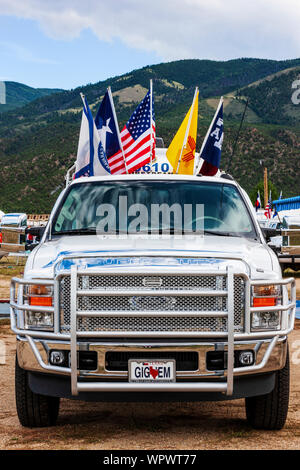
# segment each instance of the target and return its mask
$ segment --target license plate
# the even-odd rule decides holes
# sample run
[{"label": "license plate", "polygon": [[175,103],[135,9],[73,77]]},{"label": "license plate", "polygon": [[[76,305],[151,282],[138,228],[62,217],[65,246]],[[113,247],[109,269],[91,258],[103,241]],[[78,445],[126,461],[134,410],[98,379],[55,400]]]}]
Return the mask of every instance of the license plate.
[{"label": "license plate", "polygon": [[176,369],[175,360],[138,360],[132,359],[128,361],[129,382],[150,383],[148,382],[155,383],[155,382],[166,383],[175,382],[176,378]]}]

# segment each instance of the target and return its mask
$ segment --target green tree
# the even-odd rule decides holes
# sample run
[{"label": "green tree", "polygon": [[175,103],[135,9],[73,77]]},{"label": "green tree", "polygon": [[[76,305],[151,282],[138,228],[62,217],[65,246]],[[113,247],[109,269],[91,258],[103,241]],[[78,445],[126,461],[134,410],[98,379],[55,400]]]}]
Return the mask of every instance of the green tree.
[{"label": "green tree", "polygon": [[[251,190],[250,194],[250,198],[254,206],[257,198],[257,193],[259,190],[262,207],[263,205],[264,207],[264,181],[262,180]],[[271,190],[271,195],[272,201],[277,199],[279,198],[279,194],[278,190],[274,184],[270,181],[268,179],[268,192],[269,190],[268,199]]]}]

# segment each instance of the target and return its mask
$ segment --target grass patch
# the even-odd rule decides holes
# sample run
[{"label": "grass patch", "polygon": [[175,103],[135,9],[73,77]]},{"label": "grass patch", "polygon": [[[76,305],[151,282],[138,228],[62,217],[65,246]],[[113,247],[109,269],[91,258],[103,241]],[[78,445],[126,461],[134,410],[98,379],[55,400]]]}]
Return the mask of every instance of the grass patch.
[{"label": "grass patch", "polygon": [[27,258],[23,257],[9,256],[5,256],[7,257],[3,257],[0,261],[0,275],[14,277],[12,276],[22,275],[24,271],[24,268]]}]

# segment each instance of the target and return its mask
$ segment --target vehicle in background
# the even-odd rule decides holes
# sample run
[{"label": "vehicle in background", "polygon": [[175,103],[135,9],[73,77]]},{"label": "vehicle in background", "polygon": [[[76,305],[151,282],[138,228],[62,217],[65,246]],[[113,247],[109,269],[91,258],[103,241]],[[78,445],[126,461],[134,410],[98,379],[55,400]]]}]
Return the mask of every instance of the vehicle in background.
[{"label": "vehicle in background", "polygon": [[[282,245],[282,235],[277,235],[273,237],[270,237],[270,242],[268,242],[268,245],[276,252],[280,252]],[[279,221],[277,217],[277,220],[271,220],[268,226],[268,228],[278,231],[278,233],[279,233],[282,227],[282,222]]]},{"label": "vehicle in background", "polygon": [[[25,242],[25,229],[27,226],[27,215],[24,213],[9,213],[3,215],[1,219],[0,228],[0,260],[3,256],[7,256],[10,250],[11,252],[15,251],[19,251],[19,245]],[[24,234],[21,234],[18,230],[24,228]]]},{"label": "vehicle in background", "polygon": [[269,220],[271,220],[267,218],[264,213],[265,212],[264,209],[259,209],[255,214],[256,219],[258,222],[260,227],[263,228],[267,227],[269,224]]},{"label": "vehicle in background", "polygon": [[300,270],[300,215],[285,215],[283,218],[281,233],[282,233],[282,245],[280,249],[279,258],[283,270],[284,269],[290,268],[294,270]]},{"label": "vehicle in background", "polygon": [[272,202],[273,206],[283,223],[282,232],[276,235],[283,235],[282,245],[278,254],[280,263],[283,270],[290,268],[297,271],[300,270],[300,196],[292,197],[291,198],[275,200]]}]

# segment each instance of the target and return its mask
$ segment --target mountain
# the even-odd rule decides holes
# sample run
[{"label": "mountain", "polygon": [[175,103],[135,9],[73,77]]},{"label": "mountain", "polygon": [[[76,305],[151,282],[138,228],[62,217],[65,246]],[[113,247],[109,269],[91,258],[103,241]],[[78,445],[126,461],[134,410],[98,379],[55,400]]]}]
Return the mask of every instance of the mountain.
[{"label": "mountain", "polygon": [[17,108],[21,107],[32,101],[44,96],[50,95],[50,94],[63,91],[60,89],[35,88],[19,83],[10,81],[6,81],[5,84],[6,95],[5,104],[0,104],[0,113]]},{"label": "mountain", "polygon": [[249,193],[263,176],[260,160],[268,167],[270,179],[283,193],[284,197],[296,195],[299,191],[300,165],[300,108],[291,103],[292,83],[300,74],[300,59],[285,61],[277,61],[254,59],[240,59],[224,62],[185,60],[145,67],[124,75],[72,90],[55,93],[34,100],[22,107],[3,113],[0,117],[0,208],[6,211],[49,212],[63,186],[66,170],[75,162],[82,108],[79,93],[84,92],[94,114],[108,85],[111,85],[120,127],[122,127],[147,90],[150,77],[153,81],[157,134],[163,138],[168,145],[191,104],[195,85],[199,86],[200,93],[199,110],[199,123],[197,147],[199,149],[217,105],[220,95],[224,95],[225,136],[222,157],[222,168],[226,170],[247,98],[249,102],[244,125],[231,166],[231,172]]}]

